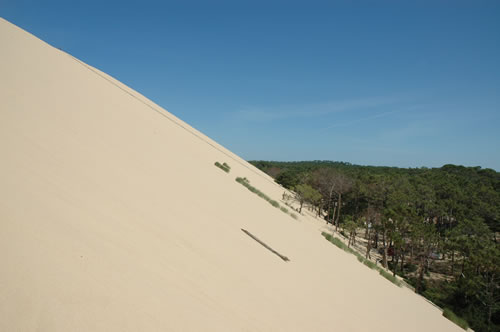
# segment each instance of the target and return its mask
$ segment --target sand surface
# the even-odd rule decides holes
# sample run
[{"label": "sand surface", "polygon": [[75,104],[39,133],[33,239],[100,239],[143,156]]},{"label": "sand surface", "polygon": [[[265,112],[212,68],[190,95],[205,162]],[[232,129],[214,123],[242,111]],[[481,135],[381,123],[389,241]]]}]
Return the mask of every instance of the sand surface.
[{"label": "sand surface", "polygon": [[[96,69],[51,46],[4,20],[0,21],[0,331],[424,331],[462,331],[443,317],[440,311],[407,289],[397,287],[323,239],[319,231],[322,224],[307,215],[295,220],[250,192],[234,180],[236,176],[247,177],[253,185],[278,201],[284,191],[266,175],[138,93]],[[243,232],[242,227],[291,260],[286,263]],[[215,161],[226,162],[233,168],[228,175],[213,165]]]}]

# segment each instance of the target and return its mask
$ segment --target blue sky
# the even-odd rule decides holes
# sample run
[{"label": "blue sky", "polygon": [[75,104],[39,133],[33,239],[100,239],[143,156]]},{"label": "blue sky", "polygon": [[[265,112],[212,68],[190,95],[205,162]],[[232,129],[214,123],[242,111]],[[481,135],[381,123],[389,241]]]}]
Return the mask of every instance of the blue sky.
[{"label": "blue sky", "polygon": [[438,167],[448,163],[500,169],[500,1],[135,1],[42,1],[0,0],[0,15],[51,44],[114,76],[244,158],[270,160],[334,160],[366,165],[382,165],[406,167]]}]

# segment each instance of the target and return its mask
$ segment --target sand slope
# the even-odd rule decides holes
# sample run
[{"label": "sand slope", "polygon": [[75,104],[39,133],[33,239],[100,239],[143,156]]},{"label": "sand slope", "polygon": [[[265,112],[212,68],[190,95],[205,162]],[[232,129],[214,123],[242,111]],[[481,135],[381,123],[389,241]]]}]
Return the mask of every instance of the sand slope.
[{"label": "sand slope", "polygon": [[[314,220],[304,217],[296,221],[256,196],[234,181],[235,176],[245,176],[257,187],[278,200],[283,190],[255,168],[139,94],[98,70],[84,64],[0,18],[0,331],[380,331],[461,331],[454,324],[443,318],[438,310],[408,290],[396,287],[323,239]],[[292,260],[285,263],[242,232],[241,228],[246,229]],[[216,161],[227,162],[232,166],[231,174],[226,174],[212,164]]]}]

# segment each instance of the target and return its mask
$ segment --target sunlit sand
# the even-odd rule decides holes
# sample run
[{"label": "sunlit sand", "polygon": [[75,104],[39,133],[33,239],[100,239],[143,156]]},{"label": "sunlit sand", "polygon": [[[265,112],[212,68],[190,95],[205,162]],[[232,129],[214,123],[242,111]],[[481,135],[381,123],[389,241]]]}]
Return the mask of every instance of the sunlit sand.
[{"label": "sunlit sand", "polygon": [[[398,288],[325,240],[319,231],[321,223],[310,216],[301,216],[295,220],[236,183],[235,176],[245,177],[270,197],[280,201],[283,189],[251,165],[138,93],[98,70],[49,45],[0,18],[0,331],[399,331],[462,331],[442,316],[439,310],[406,288]],[[284,260],[244,233],[243,228],[289,260]],[[214,166],[215,160],[231,165],[229,174]]]}]

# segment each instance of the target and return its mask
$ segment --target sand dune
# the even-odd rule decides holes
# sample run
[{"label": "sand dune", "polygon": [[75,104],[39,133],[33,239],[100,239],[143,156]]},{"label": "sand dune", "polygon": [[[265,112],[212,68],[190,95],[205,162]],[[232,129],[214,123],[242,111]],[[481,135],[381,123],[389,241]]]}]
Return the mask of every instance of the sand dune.
[{"label": "sand dune", "polygon": [[[323,239],[318,230],[321,223],[305,216],[295,220],[251,193],[234,180],[236,176],[248,177],[251,183],[275,199],[281,198],[282,189],[268,177],[240,158],[138,93],[98,70],[49,45],[0,18],[0,267],[0,331],[391,331],[461,331],[458,327],[441,316],[441,312],[408,289],[396,287]],[[242,227],[291,260],[286,263],[243,232]],[[233,168],[228,175],[213,165],[215,161],[226,162]]]}]

